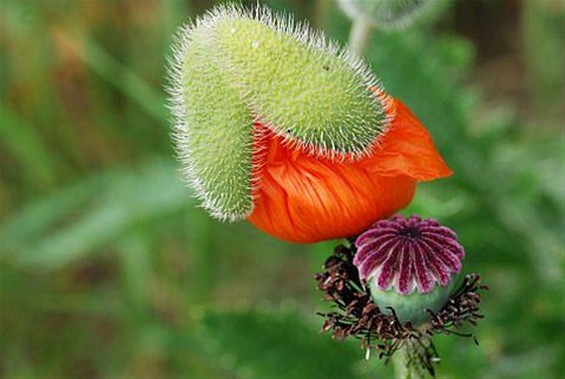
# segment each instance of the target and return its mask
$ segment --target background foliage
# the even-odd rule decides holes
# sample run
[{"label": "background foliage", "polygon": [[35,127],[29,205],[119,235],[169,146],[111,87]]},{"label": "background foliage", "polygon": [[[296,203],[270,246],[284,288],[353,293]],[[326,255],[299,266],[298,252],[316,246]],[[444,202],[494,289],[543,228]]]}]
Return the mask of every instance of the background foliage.
[{"label": "background foliage", "polygon": [[[212,6],[212,0],[59,1],[3,0],[0,4],[0,207],[0,377],[29,377],[388,377],[391,368],[376,360],[365,362],[357,341],[336,342],[318,332],[322,321],[314,313],[327,308],[314,288],[313,276],[336,242],[302,246],[279,242],[258,232],[246,223],[218,224],[197,208],[180,182],[169,140],[168,113],[164,105],[164,67],[172,34],[180,23]],[[439,2],[435,16],[403,32],[375,33],[366,57],[389,91],[407,103],[428,127],[456,175],[446,180],[422,185],[408,211],[435,217],[457,230],[467,250],[466,270],[480,272],[490,287],[482,308],[487,317],[476,331],[481,346],[455,338],[437,338],[438,349],[443,358],[438,377],[556,378],[564,375],[564,167],[563,122],[564,13],[562,1],[507,1]],[[339,41],[346,41],[350,24],[331,0],[297,1],[270,0],[265,3],[309,21]]]}]

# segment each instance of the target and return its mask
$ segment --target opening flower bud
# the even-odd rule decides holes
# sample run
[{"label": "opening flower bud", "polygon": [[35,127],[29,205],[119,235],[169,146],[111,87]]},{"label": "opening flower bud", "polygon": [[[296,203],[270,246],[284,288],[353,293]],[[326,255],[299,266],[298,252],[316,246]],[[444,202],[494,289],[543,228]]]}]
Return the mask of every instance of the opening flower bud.
[{"label": "opening flower bud", "polygon": [[432,219],[423,220],[416,216],[408,217],[396,216],[390,219],[378,221],[355,240],[357,252],[352,263],[358,268],[360,279],[369,289],[374,302],[382,313],[392,314],[392,309],[401,323],[410,322],[414,325],[419,325],[429,320],[431,315],[429,311],[436,312],[443,308],[449,297],[456,274],[462,269],[461,261],[465,255],[463,247],[458,243],[456,233]]},{"label": "opening flower bud", "polygon": [[173,137],[185,180],[210,214],[218,219],[234,221],[246,219],[261,230],[283,240],[304,243],[357,235],[375,220],[390,216],[411,202],[417,183],[449,176],[451,172],[436,148],[429,133],[415,115],[400,101],[387,94],[367,65],[346,48],[340,48],[304,24],[295,23],[289,16],[278,16],[261,6],[251,10],[236,6],[225,5],[216,7],[193,23],[180,28],[173,50],[173,58],[169,65],[170,103],[174,121]]}]

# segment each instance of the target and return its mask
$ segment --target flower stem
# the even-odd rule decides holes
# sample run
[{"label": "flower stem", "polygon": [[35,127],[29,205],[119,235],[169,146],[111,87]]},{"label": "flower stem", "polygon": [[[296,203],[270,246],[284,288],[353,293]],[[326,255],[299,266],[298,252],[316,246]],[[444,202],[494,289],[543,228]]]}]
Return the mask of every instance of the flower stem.
[{"label": "flower stem", "polygon": [[351,51],[361,57],[364,53],[367,45],[370,39],[371,34],[373,30],[373,27],[367,19],[362,17],[358,17],[353,20],[352,27],[350,31],[348,44]]},{"label": "flower stem", "polygon": [[423,340],[419,341],[414,341],[408,340],[404,345],[395,352],[392,358],[395,374],[395,378],[400,379],[424,379],[426,376],[426,369],[423,367],[421,361],[417,358],[421,356],[426,345],[430,341]]}]

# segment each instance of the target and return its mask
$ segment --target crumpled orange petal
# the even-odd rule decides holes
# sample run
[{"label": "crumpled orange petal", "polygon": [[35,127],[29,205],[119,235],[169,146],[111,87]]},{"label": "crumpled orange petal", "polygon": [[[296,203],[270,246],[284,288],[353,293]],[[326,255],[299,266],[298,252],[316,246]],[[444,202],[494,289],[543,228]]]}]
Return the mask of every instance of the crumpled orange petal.
[{"label": "crumpled orange petal", "polygon": [[254,173],[256,182],[254,211],[247,219],[262,231],[286,241],[306,243],[336,238],[352,237],[360,233],[377,220],[388,217],[408,205],[412,198],[418,181],[426,181],[449,176],[451,171],[437,151],[429,133],[404,104],[392,98],[392,105],[388,113],[393,116],[390,127],[378,145],[374,147],[370,156],[357,161],[347,160],[337,162],[314,156],[284,143],[282,137],[276,136],[260,124],[255,124],[256,131],[263,136],[255,141],[255,151],[262,151],[260,167]]}]

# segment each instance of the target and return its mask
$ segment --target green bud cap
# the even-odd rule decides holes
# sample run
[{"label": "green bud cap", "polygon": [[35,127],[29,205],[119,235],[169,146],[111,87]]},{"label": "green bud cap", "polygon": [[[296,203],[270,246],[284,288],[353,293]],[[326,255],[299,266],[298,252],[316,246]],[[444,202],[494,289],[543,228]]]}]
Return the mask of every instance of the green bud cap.
[{"label": "green bud cap", "polygon": [[219,54],[224,57],[220,63],[231,78],[240,88],[242,97],[247,101],[253,113],[260,116],[262,122],[270,126],[275,133],[286,137],[295,143],[320,152],[343,154],[363,154],[383,130],[385,116],[382,105],[370,88],[375,84],[369,74],[362,75],[352,67],[347,57],[317,41],[308,40],[316,37],[303,32],[299,35],[287,25],[280,25],[273,20],[269,22],[246,18],[225,18],[217,21],[214,34]]},{"label": "green bud cap", "polygon": [[304,24],[297,24],[288,16],[274,16],[264,6],[250,11],[237,6],[218,6],[192,24],[181,28],[173,46],[173,58],[169,65],[170,99],[174,122],[174,136],[176,151],[183,165],[185,178],[212,215],[220,219],[239,220],[248,216],[253,210],[253,188],[260,184],[260,178],[254,177],[255,169],[260,167],[262,158],[253,151],[254,133],[253,123],[259,122],[284,139],[290,145],[312,154],[338,160],[346,156],[356,159],[368,154],[388,126],[386,111],[389,104],[374,92],[382,91],[377,80],[364,63],[344,49],[340,49]]},{"label": "green bud cap", "polygon": [[203,201],[203,205],[215,216],[220,218],[239,219],[252,211],[251,185],[252,157],[252,121],[247,105],[232,82],[226,78],[226,74],[220,69],[210,35],[212,31],[205,24],[184,32],[182,59],[177,62],[175,77],[174,110],[176,117],[176,128],[174,136],[177,148],[177,153],[184,166],[185,177]]}]

